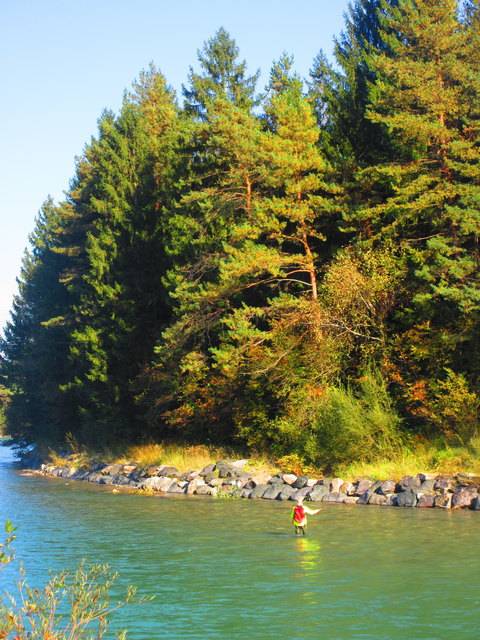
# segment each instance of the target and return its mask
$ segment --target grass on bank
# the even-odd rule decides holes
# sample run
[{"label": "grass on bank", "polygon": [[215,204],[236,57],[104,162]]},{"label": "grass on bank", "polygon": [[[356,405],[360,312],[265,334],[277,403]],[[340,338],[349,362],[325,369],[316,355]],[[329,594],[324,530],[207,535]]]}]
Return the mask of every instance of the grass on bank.
[{"label": "grass on bank", "polygon": [[[315,468],[305,463],[300,457],[294,454],[273,460],[264,455],[250,453],[248,467],[263,470],[273,475],[279,471],[299,475],[320,476],[324,475],[341,477],[346,480],[352,480],[364,476],[382,480],[390,479],[397,480],[407,475],[413,476],[421,472],[426,473],[452,475],[459,473],[470,473],[480,476],[480,437],[471,441],[468,446],[450,446],[443,441],[418,441],[398,452],[393,458],[386,458],[371,462],[357,461],[347,465],[338,464],[334,469]],[[141,466],[164,465],[175,467],[181,472],[202,469],[207,465],[222,459],[238,459],[244,457],[235,450],[204,445],[192,445],[169,443],[155,443],[128,446],[122,450],[110,450],[99,452],[88,451],[73,442],[69,442],[69,448],[75,455],[77,465],[86,464],[95,459],[111,463],[125,463],[134,461]],[[52,463],[60,466],[65,463],[65,457],[50,450],[50,459]]]}]

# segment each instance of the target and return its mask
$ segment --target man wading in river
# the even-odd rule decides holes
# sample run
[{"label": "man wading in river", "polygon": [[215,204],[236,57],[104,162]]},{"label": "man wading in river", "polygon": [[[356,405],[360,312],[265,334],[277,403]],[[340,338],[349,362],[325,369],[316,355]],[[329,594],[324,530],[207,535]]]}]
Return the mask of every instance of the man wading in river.
[{"label": "man wading in river", "polygon": [[306,535],[305,528],[307,524],[307,519],[306,514],[314,515],[318,513],[327,507],[324,507],[316,510],[312,510],[308,508],[303,505],[303,500],[299,499],[296,506],[292,510],[291,515],[293,523],[295,527],[295,535],[299,535],[301,532],[304,536]]}]

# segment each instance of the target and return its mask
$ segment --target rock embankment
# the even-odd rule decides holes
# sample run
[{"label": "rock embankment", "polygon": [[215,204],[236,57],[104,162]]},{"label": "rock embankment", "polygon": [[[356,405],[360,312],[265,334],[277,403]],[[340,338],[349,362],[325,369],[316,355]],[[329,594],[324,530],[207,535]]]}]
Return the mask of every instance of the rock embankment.
[{"label": "rock embankment", "polygon": [[269,475],[265,472],[251,469],[247,460],[229,461],[219,461],[200,470],[182,473],[173,467],[157,465],[143,467],[134,462],[126,464],[112,464],[98,463],[89,468],[76,468],[73,456],[70,464],[59,466],[42,464],[37,473],[48,476],[135,489],[147,493],[186,494],[244,498],[251,499],[256,498],[285,501],[295,501],[301,498],[307,501],[317,502],[427,508],[459,509],[464,508],[480,510],[480,478],[465,474],[451,476],[424,474],[403,477],[399,482],[373,480],[369,478],[361,478],[351,482],[336,478],[315,478],[290,474]]}]

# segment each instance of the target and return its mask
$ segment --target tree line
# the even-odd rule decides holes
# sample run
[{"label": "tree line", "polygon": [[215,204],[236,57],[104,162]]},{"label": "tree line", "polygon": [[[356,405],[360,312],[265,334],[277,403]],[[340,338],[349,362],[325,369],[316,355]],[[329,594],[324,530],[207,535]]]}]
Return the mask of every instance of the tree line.
[{"label": "tree line", "polygon": [[7,430],[18,444],[63,442],[66,436],[88,445],[168,439],[235,444],[284,454],[294,452],[316,465],[380,456],[412,437],[440,437],[464,444],[477,437],[480,379],[480,289],[478,276],[480,217],[480,17],[478,0],[355,0],[349,8],[342,33],[336,38],[333,65],[320,51],[305,82],[293,70],[293,58],[285,52],[271,67],[267,88],[258,92],[258,73],[250,76],[233,38],[222,28],[198,51],[197,70],[190,68],[182,106],[155,65],[142,72],[125,95],[120,113],[103,112],[97,133],[77,160],[75,175],[61,204],[48,199],[39,212],[22,265],[18,291],[1,345]]}]

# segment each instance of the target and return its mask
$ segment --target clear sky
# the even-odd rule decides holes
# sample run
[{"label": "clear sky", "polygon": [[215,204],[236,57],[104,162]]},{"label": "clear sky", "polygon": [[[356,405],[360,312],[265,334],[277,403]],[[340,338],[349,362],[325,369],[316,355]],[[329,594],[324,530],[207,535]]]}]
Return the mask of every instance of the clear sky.
[{"label": "clear sky", "polygon": [[1,139],[0,168],[0,328],[7,321],[23,254],[38,211],[48,195],[61,202],[75,170],[75,158],[96,133],[97,120],[105,108],[118,112],[124,92],[151,61],[161,70],[180,98],[182,83],[186,85],[189,67],[197,68],[197,51],[222,26],[234,37],[251,73],[261,69],[260,89],[266,84],[271,65],[284,51],[295,56],[295,68],[303,77],[307,76],[313,60],[321,48],[331,58],[334,37],[343,29],[348,0],[175,0],[0,0],[0,79],[2,86],[0,105]]}]

